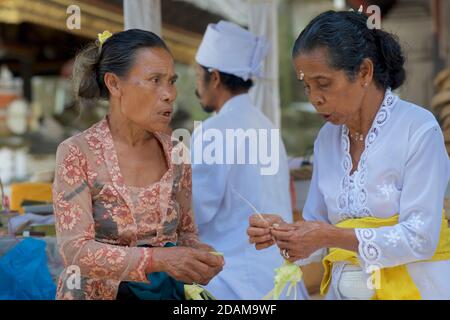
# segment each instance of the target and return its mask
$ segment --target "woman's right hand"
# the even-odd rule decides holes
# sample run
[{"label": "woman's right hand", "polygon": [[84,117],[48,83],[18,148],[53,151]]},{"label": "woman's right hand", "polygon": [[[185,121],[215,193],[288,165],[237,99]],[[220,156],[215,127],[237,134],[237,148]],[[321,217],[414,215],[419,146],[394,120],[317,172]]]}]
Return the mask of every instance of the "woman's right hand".
[{"label": "woman's right hand", "polygon": [[171,247],[169,248],[153,248],[152,257],[152,261],[149,272],[165,272],[175,279],[188,284],[197,283],[205,286],[215,276],[223,269],[224,263],[224,258],[205,251],[188,247]]},{"label": "woman's right hand", "polygon": [[284,220],[278,215],[274,214],[255,214],[249,217],[249,226],[247,230],[247,235],[248,233],[250,243],[255,244],[255,248],[258,250],[262,250],[271,246],[275,243],[275,240],[271,233],[272,227],[279,226],[285,224]]}]

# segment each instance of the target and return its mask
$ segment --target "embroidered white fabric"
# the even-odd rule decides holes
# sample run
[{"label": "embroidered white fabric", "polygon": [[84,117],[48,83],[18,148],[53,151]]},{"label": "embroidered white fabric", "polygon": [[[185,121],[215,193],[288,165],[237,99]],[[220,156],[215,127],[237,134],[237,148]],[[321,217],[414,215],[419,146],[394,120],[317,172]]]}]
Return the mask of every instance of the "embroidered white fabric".
[{"label": "embroidered white fabric", "polygon": [[[356,218],[372,216],[372,212],[367,205],[367,190],[365,186],[368,173],[367,162],[372,146],[377,139],[385,123],[389,120],[391,111],[395,105],[397,97],[393,95],[389,88],[385,94],[384,100],[366,137],[365,142],[365,148],[360,158],[357,169],[351,174],[349,173],[353,170],[352,159],[350,153],[350,147],[349,130],[347,126],[342,126],[342,131],[341,140],[344,157],[342,160],[342,167],[344,171],[344,175],[342,179],[342,183],[340,188],[341,192],[337,200],[340,211],[339,214],[342,221],[351,218]],[[383,191],[385,194],[386,190],[384,187]]]},{"label": "embroidered white fabric", "polygon": [[[314,161],[313,174],[308,196],[303,211],[304,220],[324,221],[335,225],[346,219],[369,217],[386,219],[398,214],[398,223],[391,226],[365,229],[355,228],[355,234],[359,241],[358,254],[364,271],[376,268],[384,268],[405,264],[424,299],[438,297],[442,299],[450,299],[450,261],[434,262],[417,262],[428,260],[432,257],[436,249],[440,234],[443,202],[450,175],[450,162],[446,150],[442,132],[433,114],[425,109],[397,97],[388,89],[365,141],[365,148],[354,174],[349,174],[352,170],[348,130],[345,126],[326,123],[320,131],[314,145]],[[328,291],[336,298],[337,287]],[[431,283],[436,290],[429,289]]]}]

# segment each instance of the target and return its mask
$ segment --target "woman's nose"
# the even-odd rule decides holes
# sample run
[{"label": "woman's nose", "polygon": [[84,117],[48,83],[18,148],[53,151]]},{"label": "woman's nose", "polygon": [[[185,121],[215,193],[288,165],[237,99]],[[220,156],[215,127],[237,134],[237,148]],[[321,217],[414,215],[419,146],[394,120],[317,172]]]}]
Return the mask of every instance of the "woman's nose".
[{"label": "woman's nose", "polygon": [[318,95],[314,96],[311,100],[313,101],[311,101],[314,106],[319,107],[323,105],[324,104],[324,100],[322,96]]},{"label": "woman's nose", "polygon": [[170,86],[172,87],[167,87],[165,88],[163,93],[162,98],[164,102],[168,102],[170,103],[175,101],[177,96],[177,91],[175,86]]}]

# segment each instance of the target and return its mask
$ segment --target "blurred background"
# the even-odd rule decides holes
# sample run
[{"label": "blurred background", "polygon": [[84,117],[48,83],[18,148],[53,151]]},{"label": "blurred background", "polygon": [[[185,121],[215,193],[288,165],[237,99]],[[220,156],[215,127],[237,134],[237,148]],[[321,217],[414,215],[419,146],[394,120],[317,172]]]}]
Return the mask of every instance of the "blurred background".
[{"label": "blurred background", "polygon": [[[124,29],[124,1],[120,0],[0,0],[0,176],[6,185],[13,182],[46,179],[51,179],[56,147],[65,138],[88,127],[103,117],[108,107],[100,103],[80,109],[73,102],[70,80],[74,55],[103,30],[119,31]],[[436,77],[450,63],[450,1],[436,0],[380,0],[374,1],[352,0],[274,0],[226,1],[204,0],[160,0],[159,4],[162,34],[175,56],[177,71],[180,76],[177,86],[179,93],[173,127],[192,129],[193,120],[205,119],[208,115],[202,111],[194,95],[194,55],[208,23],[214,23],[222,19],[227,19],[248,27],[249,3],[262,2],[274,3],[277,11],[275,19],[277,36],[270,40],[277,47],[279,104],[276,122],[280,127],[290,157],[304,157],[310,155],[314,137],[323,123],[306,100],[303,89],[296,83],[291,61],[291,51],[293,43],[304,26],[317,14],[328,9],[347,9],[375,4],[380,7],[382,14],[382,27],[398,35],[408,58],[406,65],[408,80],[398,93],[403,98],[431,109],[433,97],[438,93],[438,88],[433,84]],[[69,29],[66,23],[72,12],[67,9],[72,5],[79,6],[81,21],[79,29]]]},{"label": "blurred background", "polygon": [[[101,104],[90,106],[81,110],[74,105],[70,82],[74,55],[103,30],[118,31],[124,29],[124,2],[120,0],[75,1],[71,0],[1,0],[0,5],[0,174],[4,184],[20,181],[47,179],[52,175],[56,147],[65,138],[88,127],[103,117],[107,110],[107,106]],[[406,67],[408,80],[398,93],[403,98],[431,109],[432,100],[438,89],[433,84],[437,74],[449,65],[450,57],[450,6],[449,1],[435,0],[381,0],[375,1],[289,0],[275,1],[277,10],[277,37],[272,43],[278,50],[279,124],[290,157],[304,157],[310,155],[314,137],[323,123],[306,101],[303,89],[295,80],[291,59],[291,51],[293,43],[300,32],[309,21],[320,12],[330,9],[366,8],[372,4],[379,5],[382,13],[382,28],[398,34],[408,59]],[[162,28],[162,35],[174,54],[180,79],[177,84],[179,92],[173,126],[192,129],[193,120],[205,119],[208,115],[202,111],[194,95],[195,88],[193,65],[195,52],[207,25],[225,18],[248,27],[248,1],[180,0],[161,0],[160,4]],[[71,15],[67,8],[76,4],[80,9],[81,22],[80,29],[69,30],[67,20]]]},{"label": "blurred background", "polygon": [[[314,16],[328,9],[342,10],[377,5],[381,12],[381,28],[397,34],[407,57],[407,82],[397,93],[403,98],[430,109],[441,123],[450,151],[450,70],[450,4],[449,0],[123,0],[0,0],[0,177],[3,183],[2,193],[8,196],[8,203],[3,202],[4,209],[23,212],[45,212],[41,205],[51,202],[50,186],[54,173],[56,147],[61,141],[100,120],[107,113],[107,105],[99,101],[81,108],[74,103],[70,78],[75,54],[104,30],[115,32],[147,22],[155,27],[167,43],[176,60],[178,97],[172,127],[193,130],[193,121],[205,119],[210,115],[203,112],[194,94],[195,85],[194,56],[208,24],[224,19],[235,22],[254,31],[266,32],[271,43],[270,62],[264,66],[270,75],[260,87],[269,86],[270,97],[257,101],[265,113],[281,130],[290,160],[296,195],[293,207],[302,208],[311,175],[311,156],[314,139],[323,122],[306,99],[303,87],[296,81],[291,60],[292,45],[301,31]],[[0,235],[22,235],[24,231],[39,235],[52,236],[52,230],[29,227],[49,224],[22,220],[12,226],[6,214],[0,215]],[[14,242],[0,242],[0,254],[12,246]],[[79,13],[79,29],[73,25]]]}]

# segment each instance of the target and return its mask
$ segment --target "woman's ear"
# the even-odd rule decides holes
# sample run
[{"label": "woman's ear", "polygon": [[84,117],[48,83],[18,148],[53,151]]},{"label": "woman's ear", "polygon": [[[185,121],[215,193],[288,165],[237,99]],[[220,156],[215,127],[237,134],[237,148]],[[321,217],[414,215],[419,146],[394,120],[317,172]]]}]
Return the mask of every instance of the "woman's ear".
[{"label": "woman's ear", "polygon": [[374,70],[374,66],[372,60],[368,58],[365,58],[361,64],[360,69],[358,73],[358,77],[360,82],[362,86],[366,86],[372,82]]},{"label": "woman's ear", "polygon": [[114,73],[108,72],[104,75],[104,82],[110,94],[110,96],[116,97],[120,97],[121,95],[121,89],[120,80],[117,75],[114,74]]}]

